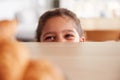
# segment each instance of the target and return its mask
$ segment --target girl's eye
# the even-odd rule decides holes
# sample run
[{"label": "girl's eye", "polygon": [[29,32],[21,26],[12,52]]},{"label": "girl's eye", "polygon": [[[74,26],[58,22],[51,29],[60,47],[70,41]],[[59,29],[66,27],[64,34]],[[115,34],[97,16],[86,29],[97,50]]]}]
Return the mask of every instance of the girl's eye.
[{"label": "girl's eye", "polygon": [[53,36],[49,36],[44,39],[46,41],[54,41],[55,39],[55,37]]},{"label": "girl's eye", "polygon": [[74,35],[72,34],[66,34],[65,37],[67,39],[73,39],[74,37]]}]

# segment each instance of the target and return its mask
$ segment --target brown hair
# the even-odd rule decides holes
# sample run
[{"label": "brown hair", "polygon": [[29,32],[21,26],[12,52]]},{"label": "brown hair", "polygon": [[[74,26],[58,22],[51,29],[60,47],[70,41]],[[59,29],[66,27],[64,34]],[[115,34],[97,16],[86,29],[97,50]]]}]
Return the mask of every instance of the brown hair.
[{"label": "brown hair", "polygon": [[36,32],[36,38],[38,42],[40,42],[41,34],[42,34],[42,30],[44,27],[44,26],[48,19],[53,18],[51,17],[61,16],[65,16],[70,18],[74,21],[77,26],[76,29],[80,37],[83,35],[83,31],[80,24],[80,20],[77,18],[76,14],[75,14],[71,11],[67,9],[61,8],[57,8],[53,10],[51,10],[46,12],[40,17],[38,25]]}]

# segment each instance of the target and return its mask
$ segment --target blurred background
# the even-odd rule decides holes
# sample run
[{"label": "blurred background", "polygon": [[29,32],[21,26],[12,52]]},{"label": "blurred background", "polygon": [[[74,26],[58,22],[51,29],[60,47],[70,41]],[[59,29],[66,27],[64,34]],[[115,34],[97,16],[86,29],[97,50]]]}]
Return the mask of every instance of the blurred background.
[{"label": "blurred background", "polygon": [[38,20],[41,15],[46,11],[53,8],[59,8],[57,7],[67,8],[75,12],[81,21],[81,24],[86,33],[87,41],[107,41],[109,40],[120,41],[120,0],[0,0],[0,20],[14,20],[14,19],[18,20],[17,32],[16,33],[16,38],[21,41],[35,41],[35,32],[37,25]]}]

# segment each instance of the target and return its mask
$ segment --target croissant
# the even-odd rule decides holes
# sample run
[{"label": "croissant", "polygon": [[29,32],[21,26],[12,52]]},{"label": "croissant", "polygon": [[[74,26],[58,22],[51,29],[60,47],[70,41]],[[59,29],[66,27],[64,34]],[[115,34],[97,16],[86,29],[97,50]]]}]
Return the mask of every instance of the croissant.
[{"label": "croissant", "polygon": [[21,80],[21,76],[22,77],[27,65],[28,65],[29,61],[28,51],[19,43],[15,41],[3,40],[5,41],[0,41],[0,80]]},{"label": "croissant", "polygon": [[3,39],[14,39],[15,33],[16,33],[16,29],[18,24],[17,20],[4,20],[0,21],[0,40]]},{"label": "croissant", "polygon": [[41,60],[37,61],[30,61],[30,62],[24,75],[24,76],[23,80],[64,80],[64,77],[62,71],[57,67],[52,64],[46,60]]},{"label": "croissant", "polygon": [[16,20],[2,20],[4,21],[0,21],[0,80],[21,80],[21,76],[22,77],[27,65],[29,62],[28,52],[20,43],[15,40],[13,40],[16,30],[17,24],[18,24]]}]

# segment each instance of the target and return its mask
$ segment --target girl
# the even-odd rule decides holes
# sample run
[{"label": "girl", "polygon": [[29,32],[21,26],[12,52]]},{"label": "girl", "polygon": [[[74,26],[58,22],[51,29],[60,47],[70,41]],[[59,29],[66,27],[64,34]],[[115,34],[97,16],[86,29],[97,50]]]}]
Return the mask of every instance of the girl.
[{"label": "girl", "polygon": [[85,40],[84,36],[83,35],[83,31],[81,27],[80,22],[76,15],[72,12],[66,9],[62,8],[58,8],[50,11],[48,11],[45,13],[40,17],[38,26],[36,32],[36,38],[38,42],[84,42]]}]

